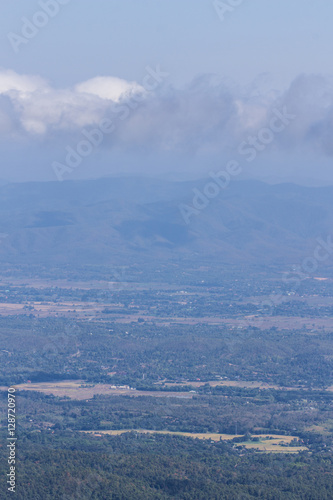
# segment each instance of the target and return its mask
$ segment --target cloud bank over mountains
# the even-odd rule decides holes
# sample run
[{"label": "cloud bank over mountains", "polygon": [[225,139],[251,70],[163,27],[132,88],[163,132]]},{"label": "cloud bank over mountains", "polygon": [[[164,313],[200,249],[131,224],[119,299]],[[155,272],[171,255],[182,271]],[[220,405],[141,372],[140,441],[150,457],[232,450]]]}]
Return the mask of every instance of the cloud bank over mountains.
[{"label": "cloud bank over mountains", "polygon": [[10,70],[1,70],[0,75],[0,144],[48,144],[55,148],[64,146],[78,139],[83,129],[92,129],[107,119],[114,124],[112,133],[103,141],[103,148],[122,150],[162,152],[192,156],[198,154],[211,156],[235,152],[243,142],[256,137],[259,132],[267,127],[277,110],[284,110],[295,117],[281,134],[276,134],[269,147],[271,151],[286,154],[297,151],[304,155],[308,153],[329,157],[333,154],[333,83],[330,77],[315,75],[302,75],[296,78],[285,91],[264,91],[254,84],[245,89],[212,75],[199,76],[184,88],[175,88],[168,83],[167,78],[156,78],[155,85],[131,82],[112,76],[99,76],[78,84],[71,88],[56,88],[37,75],[23,75]]},{"label": "cloud bank over mountains", "polygon": [[88,125],[93,125],[102,119],[107,112],[111,102],[116,103],[123,99],[129,98],[132,94],[145,92],[143,88],[134,82],[130,82],[112,77],[98,77],[79,84],[73,89],[54,89],[44,80],[37,76],[20,75],[12,71],[0,71],[0,93],[1,97],[0,110],[3,118],[8,124],[7,132],[8,136],[19,134],[27,134],[31,136],[51,134],[58,130],[70,132]]}]

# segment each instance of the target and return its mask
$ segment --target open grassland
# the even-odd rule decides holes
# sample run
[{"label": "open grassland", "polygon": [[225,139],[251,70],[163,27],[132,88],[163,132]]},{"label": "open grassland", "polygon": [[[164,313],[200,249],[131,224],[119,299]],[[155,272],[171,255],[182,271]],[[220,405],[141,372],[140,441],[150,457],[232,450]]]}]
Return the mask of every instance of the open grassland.
[{"label": "open grassland", "polygon": [[[31,383],[19,384],[14,387],[19,391],[21,390],[42,392],[45,394],[51,394],[60,397],[69,397],[70,399],[83,400],[87,400],[91,399],[96,395],[117,395],[132,396],[136,397],[141,396],[168,397],[186,398],[189,399],[194,395],[187,392],[143,391],[122,387],[121,386],[116,388],[108,384],[88,384],[84,381],[62,381],[60,382],[51,382]],[[0,391],[6,391],[9,389],[5,387],[0,387]]]},{"label": "open grassland", "polygon": [[[248,449],[253,449],[261,452],[276,453],[296,453],[307,450],[308,448],[304,446],[289,446],[292,441],[299,438],[293,436],[260,434],[259,434],[257,435],[253,435],[252,438],[257,438],[259,441],[245,441],[237,443],[236,446],[243,446]],[[130,430],[125,430],[81,431],[84,432],[90,433],[98,437],[104,434],[115,436],[130,432],[134,432],[144,434],[159,434],[188,437],[195,439],[218,441],[229,441],[235,438],[240,438],[243,436],[235,435],[212,433],[200,433],[178,432],[165,431],[145,430]]]}]

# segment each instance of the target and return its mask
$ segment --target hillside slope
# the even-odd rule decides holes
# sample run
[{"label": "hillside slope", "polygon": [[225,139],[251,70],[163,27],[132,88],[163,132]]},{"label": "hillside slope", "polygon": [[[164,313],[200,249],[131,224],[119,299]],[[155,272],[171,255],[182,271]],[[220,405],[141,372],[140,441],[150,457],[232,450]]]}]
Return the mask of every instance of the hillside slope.
[{"label": "hillside slope", "polygon": [[179,204],[191,205],[193,197],[192,188],[204,189],[205,180],[196,183],[182,182],[178,183],[140,178],[111,178],[99,180],[40,183],[10,184],[0,187],[0,261],[11,263],[47,263],[112,264],[154,259],[168,260],[181,258],[192,259],[209,258],[225,263],[247,262],[252,263],[291,262],[311,255],[316,244],[316,238],[330,236],[333,220],[333,187],[321,188],[306,188],[290,184],[270,185],[253,181],[240,181],[232,183],[186,224],[180,213]]}]

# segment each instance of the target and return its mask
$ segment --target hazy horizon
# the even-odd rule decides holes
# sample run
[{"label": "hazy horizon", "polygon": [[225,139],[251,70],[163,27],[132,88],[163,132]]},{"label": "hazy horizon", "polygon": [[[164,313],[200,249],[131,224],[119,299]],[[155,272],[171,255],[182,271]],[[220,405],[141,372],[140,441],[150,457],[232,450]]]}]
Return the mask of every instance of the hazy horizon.
[{"label": "hazy horizon", "polygon": [[[132,0],[120,3],[106,2],[100,10],[85,0],[80,2],[63,0],[51,8],[43,0],[29,4],[20,0],[4,6],[0,27],[3,37],[0,53],[0,150],[2,159],[0,178],[13,182],[98,178],[111,175],[146,175],[177,179],[199,179],[233,161],[242,163],[243,177],[273,182],[294,182],[305,185],[332,183],[333,86],[329,50],[333,37],[329,22],[333,12],[333,6],[322,0],[314,7],[311,1],[281,2],[267,5],[263,0],[237,2],[222,14],[219,2],[195,3],[186,0],[180,4],[173,1],[165,5],[147,0],[144,11]],[[290,117],[278,121],[277,113]]]}]

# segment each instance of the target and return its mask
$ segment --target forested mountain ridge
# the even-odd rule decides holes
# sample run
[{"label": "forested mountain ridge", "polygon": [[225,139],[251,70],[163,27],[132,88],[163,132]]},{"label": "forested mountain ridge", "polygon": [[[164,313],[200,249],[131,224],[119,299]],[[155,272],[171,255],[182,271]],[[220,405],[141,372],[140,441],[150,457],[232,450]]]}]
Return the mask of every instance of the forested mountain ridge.
[{"label": "forested mountain ridge", "polygon": [[312,252],[319,237],[327,238],[331,231],[333,215],[333,187],[321,188],[308,188],[290,184],[270,185],[257,181],[233,181],[213,199],[204,199],[204,192],[207,180],[192,182],[172,182],[142,178],[110,178],[99,180],[11,184],[0,187],[0,258],[1,262],[32,263],[41,262],[95,264],[117,264],[153,258],[163,260],[189,258],[194,260],[198,257],[205,256],[222,263],[238,262],[253,263],[291,262]]}]

